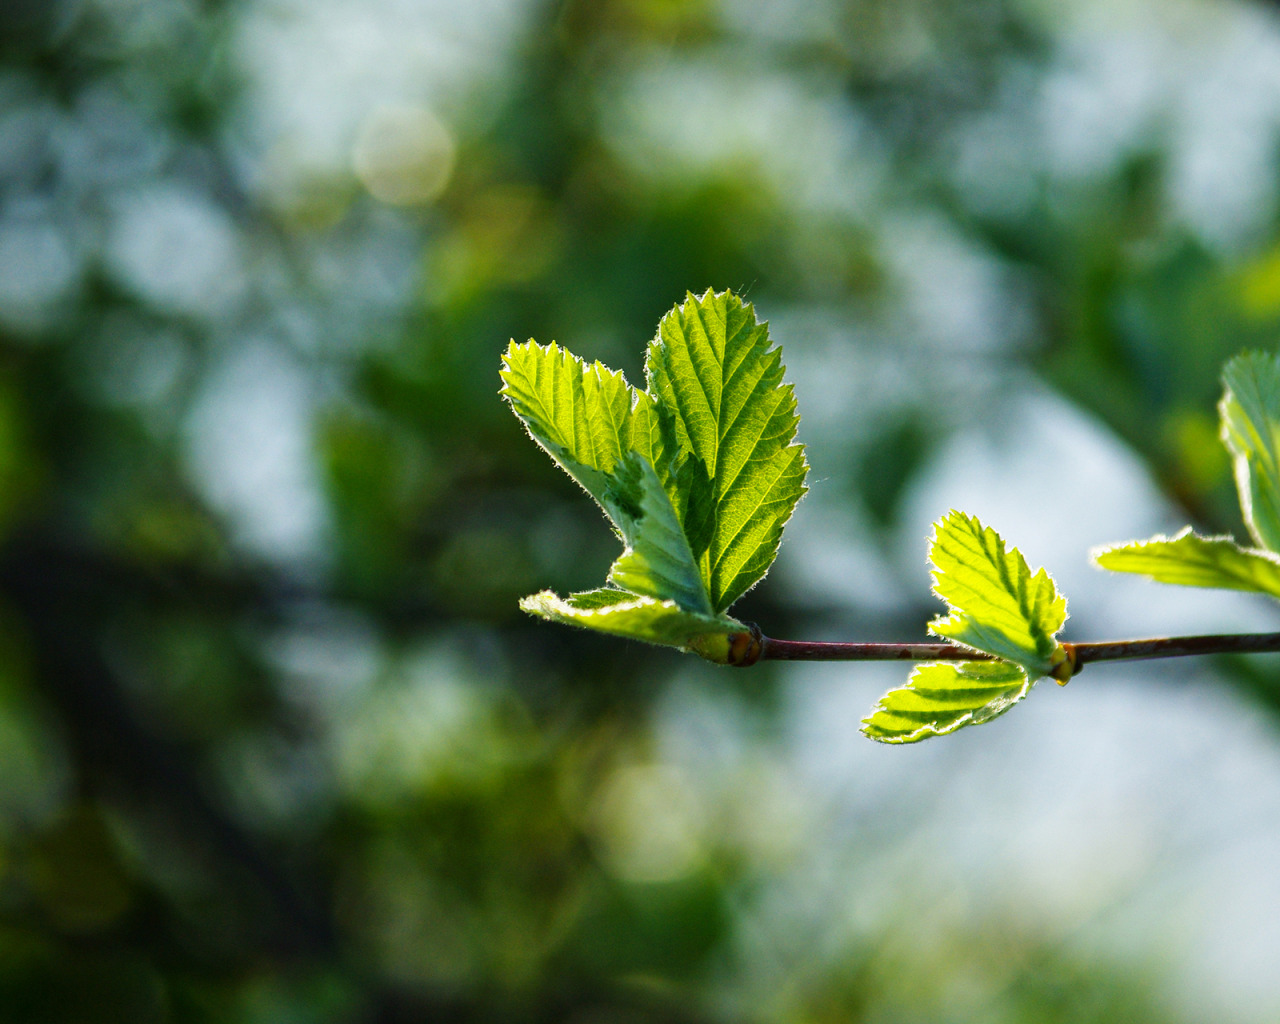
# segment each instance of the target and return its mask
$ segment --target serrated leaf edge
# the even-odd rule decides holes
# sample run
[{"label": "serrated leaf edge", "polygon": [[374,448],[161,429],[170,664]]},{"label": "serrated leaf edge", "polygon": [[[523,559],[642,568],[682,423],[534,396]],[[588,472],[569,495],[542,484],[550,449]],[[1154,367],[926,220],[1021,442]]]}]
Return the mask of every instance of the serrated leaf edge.
[{"label": "serrated leaf edge", "polygon": [[1016,695],[1008,699],[996,710],[983,714],[995,703],[995,699],[982,706],[965,712],[954,721],[940,728],[936,722],[924,723],[913,732],[894,736],[877,735],[870,731],[873,719],[881,711],[901,716],[902,712],[894,710],[886,704],[893,694],[905,690],[915,690],[914,681],[924,670],[934,666],[954,667],[961,671],[965,666],[990,662],[924,662],[914,668],[905,685],[888,691],[881,697],[868,716],[861,720],[860,732],[875,742],[893,745],[911,744],[937,736],[948,735],[968,726],[985,724],[1004,714],[1027,696],[1037,681],[1025,668],[1012,662],[1002,662],[1022,675],[1022,685]]},{"label": "serrated leaf edge", "polygon": [[[983,523],[979,517],[954,508],[933,523],[933,534],[929,542],[930,557],[926,561],[931,573],[931,592],[948,607],[946,615],[937,615],[928,625],[929,631],[963,648],[985,654],[1021,667],[1032,681],[1050,674],[1066,655],[1057,638],[1069,617],[1067,599],[1058,589],[1052,577],[1043,565],[1034,571],[1018,547],[1009,547],[1003,536],[995,529]],[[1000,554],[1015,558],[1027,572],[1029,585],[1039,586],[1048,583],[1054,595],[1050,605],[1061,604],[1062,616],[1059,626],[1046,636],[1053,646],[1043,655],[1036,651],[1033,659],[1012,658],[1009,651],[998,644],[983,646],[960,639],[950,631],[950,627],[972,626],[982,629],[981,618],[963,610],[942,593],[942,578],[947,571],[937,567],[932,558],[933,547],[942,540],[942,531],[952,518],[958,518],[982,536],[989,532],[996,538]],[[1030,624],[1024,611],[1023,622]],[[982,554],[989,558],[984,547]]]},{"label": "serrated leaf edge", "polygon": [[1164,585],[1191,587],[1197,589],[1218,589],[1260,594],[1280,598],[1280,594],[1254,586],[1232,587],[1173,582],[1154,578],[1150,573],[1141,570],[1112,567],[1102,564],[1101,559],[1111,552],[1119,552],[1144,546],[1171,545],[1190,537],[1208,544],[1221,543],[1230,545],[1241,555],[1267,562],[1280,569],[1280,554],[1265,548],[1242,545],[1230,534],[1198,535],[1190,524],[1173,535],[1158,534],[1145,538],[1096,546],[1089,551],[1090,562],[1099,570],[1147,577],[1150,581]]}]

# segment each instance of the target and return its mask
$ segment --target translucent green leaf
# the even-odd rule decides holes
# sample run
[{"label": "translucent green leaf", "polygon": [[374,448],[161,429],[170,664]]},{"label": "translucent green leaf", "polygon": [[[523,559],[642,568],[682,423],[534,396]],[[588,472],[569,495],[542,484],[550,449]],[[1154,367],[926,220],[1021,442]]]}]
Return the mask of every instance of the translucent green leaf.
[{"label": "translucent green leaf", "polygon": [[616,465],[614,479],[610,482],[611,498],[619,507],[622,518],[621,528],[627,548],[610,570],[609,579],[614,585],[634,593],[661,599],[672,598],[685,610],[708,616],[714,614],[702,579],[671,501],[648,460],[632,451]]},{"label": "translucent green leaf", "polygon": [[532,341],[519,346],[513,340],[503,358],[501,392],[536,442],[599,503],[621,531],[626,513],[615,504],[616,493],[608,485],[615,468],[628,452],[638,452],[661,474],[667,462],[655,404],[649,395],[628,385],[623,375],[596,362],[590,365],[553,343],[545,347]]},{"label": "translucent green leaf", "polygon": [[1049,674],[1064,683],[1075,664],[1055,636],[1066,620],[1066,603],[1043,568],[1034,575],[1017,549],[1006,550],[1005,542],[976,518],[954,510],[936,524],[930,550],[935,593],[949,604],[950,615],[931,622],[932,632],[1002,660],[990,661],[925,663],[914,670],[906,686],[887,693],[863,724],[863,732],[874,740],[896,743],[914,742],[994,719],[1023,698],[1038,677]]},{"label": "translucent green leaf", "polygon": [[663,318],[645,360],[649,391],[670,415],[661,421],[669,444],[677,449],[673,467],[675,502],[715,610],[724,610],[764,576],[776,555],[782,531],[804,491],[807,467],[802,446],[793,443],[798,422],[793,388],[784,382],[780,350],[771,345],[766,324],[757,321],[753,309],[730,292],[708,292],[698,297],[691,295]]},{"label": "translucent green leaf", "polygon": [[695,652],[710,660],[723,663],[728,660],[731,637],[748,632],[746,626],[730,617],[700,615],[687,611],[671,600],[660,600],[610,588],[604,588],[562,598],[547,590],[522,599],[520,605],[526,612],[553,621],[595,630],[631,639]]},{"label": "translucent green leaf", "polygon": [[954,510],[936,524],[930,551],[935,593],[950,605],[950,616],[933,620],[929,628],[936,634],[1019,665],[1033,678],[1052,673],[1066,656],[1055,636],[1066,620],[1066,603],[1044,568],[1033,575],[1018,549],[1006,550],[1005,543],[994,530],[985,527],[974,517]]},{"label": "translucent green leaf", "polygon": [[953,732],[965,726],[984,723],[1002,714],[1025,696],[1032,682],[1019,666],[1006,662],[986,661],[982,662],[932,662],[916,666],[906,686],[887,692],[870,716],[863,721],[862,732],[873,740],[889,743],[908,743]]},{"label": "translucent green leaf", "polygon": [[1256,544],[1272,551],[1280,551],[1280,364],[1275,356],[1259,353],[1244,353],[1227,363],[1223,376],[1226,390],[1220,404],[1223,440],[1233,457],[1238,494],[1244,519]]},{"label": "translucent green leaf", "polygon": [[1280,557],[1268,551],[1243,548],[1230,537],[1200,537],[1188,527],[1171,538],[1162,536],[1096,549],[1091,556],[1100,567],[1113,571],[1140,574],[1160,582],[1187,586],[1252,591],[1280,597]]},{"label": "translucent green leaf", "polygon": [[611,569],[610,582],[637,594],[676,601],[681,607],[699,614],[712,614],[709,598],[675,509],[651,460],[664,454],[657,409],[649,395],[630,387],[623,376],[597,363],[589,365],[556,345],[541,346],[532,341],[522,345],[511,344],[502,363],[503,394],[536,441],[596,499],[610,517],[627,548]]}]

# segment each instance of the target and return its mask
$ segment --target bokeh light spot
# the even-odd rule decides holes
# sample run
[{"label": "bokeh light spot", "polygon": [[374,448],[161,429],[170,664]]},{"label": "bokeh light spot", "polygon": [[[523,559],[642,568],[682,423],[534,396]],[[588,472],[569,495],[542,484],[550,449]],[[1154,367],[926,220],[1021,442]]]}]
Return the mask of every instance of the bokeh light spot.
[{"label": "bokeh light spot", "polygon": [[58,229],[46,222],[0,222],[0,320],[13,327],[36,329],[44,326],[55,303],[63,299],[76,282],[80,268],[73,252]]},{"label": "bokeh light spot", "polygon": [[360,125],[353,153],[355,174],[375,198],[390,205],[409,206],[431,202],[445,189],[453,171],[456,149],[453,137],[447,126],[427,108],[415,106],[398,105],[376,107]]},{"label": "bokeh light spot", "polygon": [[703,851],[700,823],[703,816],[696,794],[679,771],[667,765],[632,765],[620,769],[606,782],[595,807],[594,822],[601,852],[609,869],[618,877],[629,882],[650,883],[674,881],[691,873],[701,860]]}]

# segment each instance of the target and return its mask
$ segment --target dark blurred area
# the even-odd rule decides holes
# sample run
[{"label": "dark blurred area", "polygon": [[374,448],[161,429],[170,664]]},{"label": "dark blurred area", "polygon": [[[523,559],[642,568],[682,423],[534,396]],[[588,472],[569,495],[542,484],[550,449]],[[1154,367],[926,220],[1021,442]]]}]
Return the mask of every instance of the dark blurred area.
[{"label": "dark blurred area", "polygon": [[[1280,141],[1280,26],[1270,8],[1224,3],[1043,4],[1034,0],[599,0],[420,3],[394,0],[9,0],[0,13],[0,1018],[13,1022],[822,1021],[1095,1021],[1196,1019],[1169,982],[1181,965],[1142,878],[1170,847],[1141,844],[1112,890],[1067,870],[1051,914],[1035,898],[990,900],[957,869],[894,872],[964,836],[975,863],[992,864],[1028,820],[1005,808],[943,827],[952,761],[865,758],[809,770],[794,675],[733,672],[523,618],[517,598],[546,586],[564,593],[599,585],[617,547],[598,510],[533,446],[495,393],[507,339],[557,340],[640,381],[643,349],[660,316],[689,290],[741,289],[784,346],[814,473],[777,571],[735,609],[773,634],[914,639],[932,614],[919,523],[962,499],[934,489],[960,444],[1019,441],[1026,415],[1074,445],[1086,436],[1122,461],[1064,471],[1044,453],[1003,498],[1114,516],[1061,542],[1077,561],[1110,530],[1197,527],[1243,535],[1215,412],[1221,362],[1245,346],[1274,348],[1280,312],[1276,142]],[[1280,711],[1280,676],[1258,661],[1212,668],[1262,726],[1264,758]],[[1280,951],[1279,938],[1225,929],[1221,948]],[[1128,907],[1125,959],[1103,940],[1116,900]],[[1076,621],[1105,630],[1082,583]],[[833,749],[862,748],[854,713]],[[1274,985],[1249,1005],[1280,1008]]]}]

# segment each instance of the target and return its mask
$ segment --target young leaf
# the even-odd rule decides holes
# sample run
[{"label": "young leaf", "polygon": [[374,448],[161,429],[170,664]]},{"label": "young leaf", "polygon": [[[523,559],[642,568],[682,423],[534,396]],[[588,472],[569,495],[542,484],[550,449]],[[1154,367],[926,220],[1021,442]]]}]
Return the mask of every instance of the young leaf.
[{"label": "young leaf", "polygon": [[1025,696],[1032,682],[1021,668],[1007,662],[989,661],[985,662],[932,662],[916,666],[906,686],[887,692],[868,718],[863,720],[862,732],[871,739],[888,743],[909,743],[952,732],[965,726],[984,723],[1002,714]]},{"label": "young leaf", "polygon": [[625,513],[615,504],[609,481],[617,465],[628,452],[637,452],[660,472],[667,461],[657,420],[658,414],[652,397],[629,386],[623,375],[596,362],[590,365],[553,343],[545,347],[532,341],[520,346],[513,341],[504,355],[501,373],[503,395],[535,441],[601,505],[620,531]]},{"label": "young leaf", "polygon": [[887,692],[864,723],[862,731],[873,740],[896,743],[914,742],[994,719],[1022,699],[1039,676],[1050,675],[1065,683],[1075,663],[1055,637],[1066,620],[1066,603],[1043,568],[1033,575],[1021,554],[975,518],[954,510],[936,524],[930,548],[935,593],[949,604],[950,616],[933,620],[930,630],[959,644],[996,656],[996,661],[925,663],[914,670],[906,686]]},{"label": "young leaf", "polygon": [[1031,679],[1053,673],[1065,659],[1065,652],[1054,637],[1066,620],[1066,603],[1044,568],[1033,575],[1018,549],[1006,550],[1004,541],[992,529],[984,527],[976,518],[954,510],[936,524],[930,551],[935,593],[950,605],[950,616],[933,620],[929,630],[958,643],[990,654],[1022,667]]},{"label": "young leaf", "polygon": [[676,505],[715,611],[723,611],[762,578],[775,558],[783,529],[803,491],[807,467],[803,446],[793,443],[798,422],[793,388],[784,382],[780,351],[771,345],[766,324],[757,321],[752,307],[730,292],[715,293],[709,290],[701,296],[688,295],[686,301],[665,316],[647,354],[646,369],[649,391],[669,415],[663,419],[668,444],[678,449],[674,470]]},{"label": "young leaf", "polygon": [[714,617],[692,613],[682,608],[673,600],[661,600],[610,588],[603,588],[562,598],[547,590],[521,599],[520,607],[527,612],[552,621],[583,627],[631,639],[693,651],[711,660],[723,663],[728,661],[731,637],[749,631],[745,625],[727,616]]},{"label": "young leaf", "polygon": [[620,526],[627,548],[610,569],[609,579],[614,585],[634,593],[660,599],[673,599],[685,610],[706,616],[714,615],[705,587],[676,513],[651,464],[638,453],[630,452],[617,464],[615,476],[610,482],[610,498],[620,509]]},{"label": "young leaf", "polygon": [[1255,352],[1241,354],[1227,363],[1223,376],[1226,389],[1220,404],[1223,440],[1233,457],[1238,494],[1244,518],[1253,539],[1260,546],[1272,551],[1280,551],[1280,363],[1275,356]]},{"label": "young leaf", "polygon": [[1280,557],[1270,552],[1243,548],[1230,537],[1200,537],[1188,527],[1171,538],[1162,536],[1096,549],[1092,554],[1093,561],[1101,567],[1113,571],[1141,574],[1159,582],[1188,586],[1253,591],[1280,598]]},{"label": "young leaf", "polygon": [[648,394],[631,388],[622,376],[597,363],[590,365],[552,343],[545,347],[531,341],[523,345],[511,344],[502,362],[502,392],[533,438],[604,508],[627,547],[609,572],[612,583],[637,594],[674,600],[686,610],[712,615],[709,599],[675,510],[651,460],[665,453],[655,404]]}]

